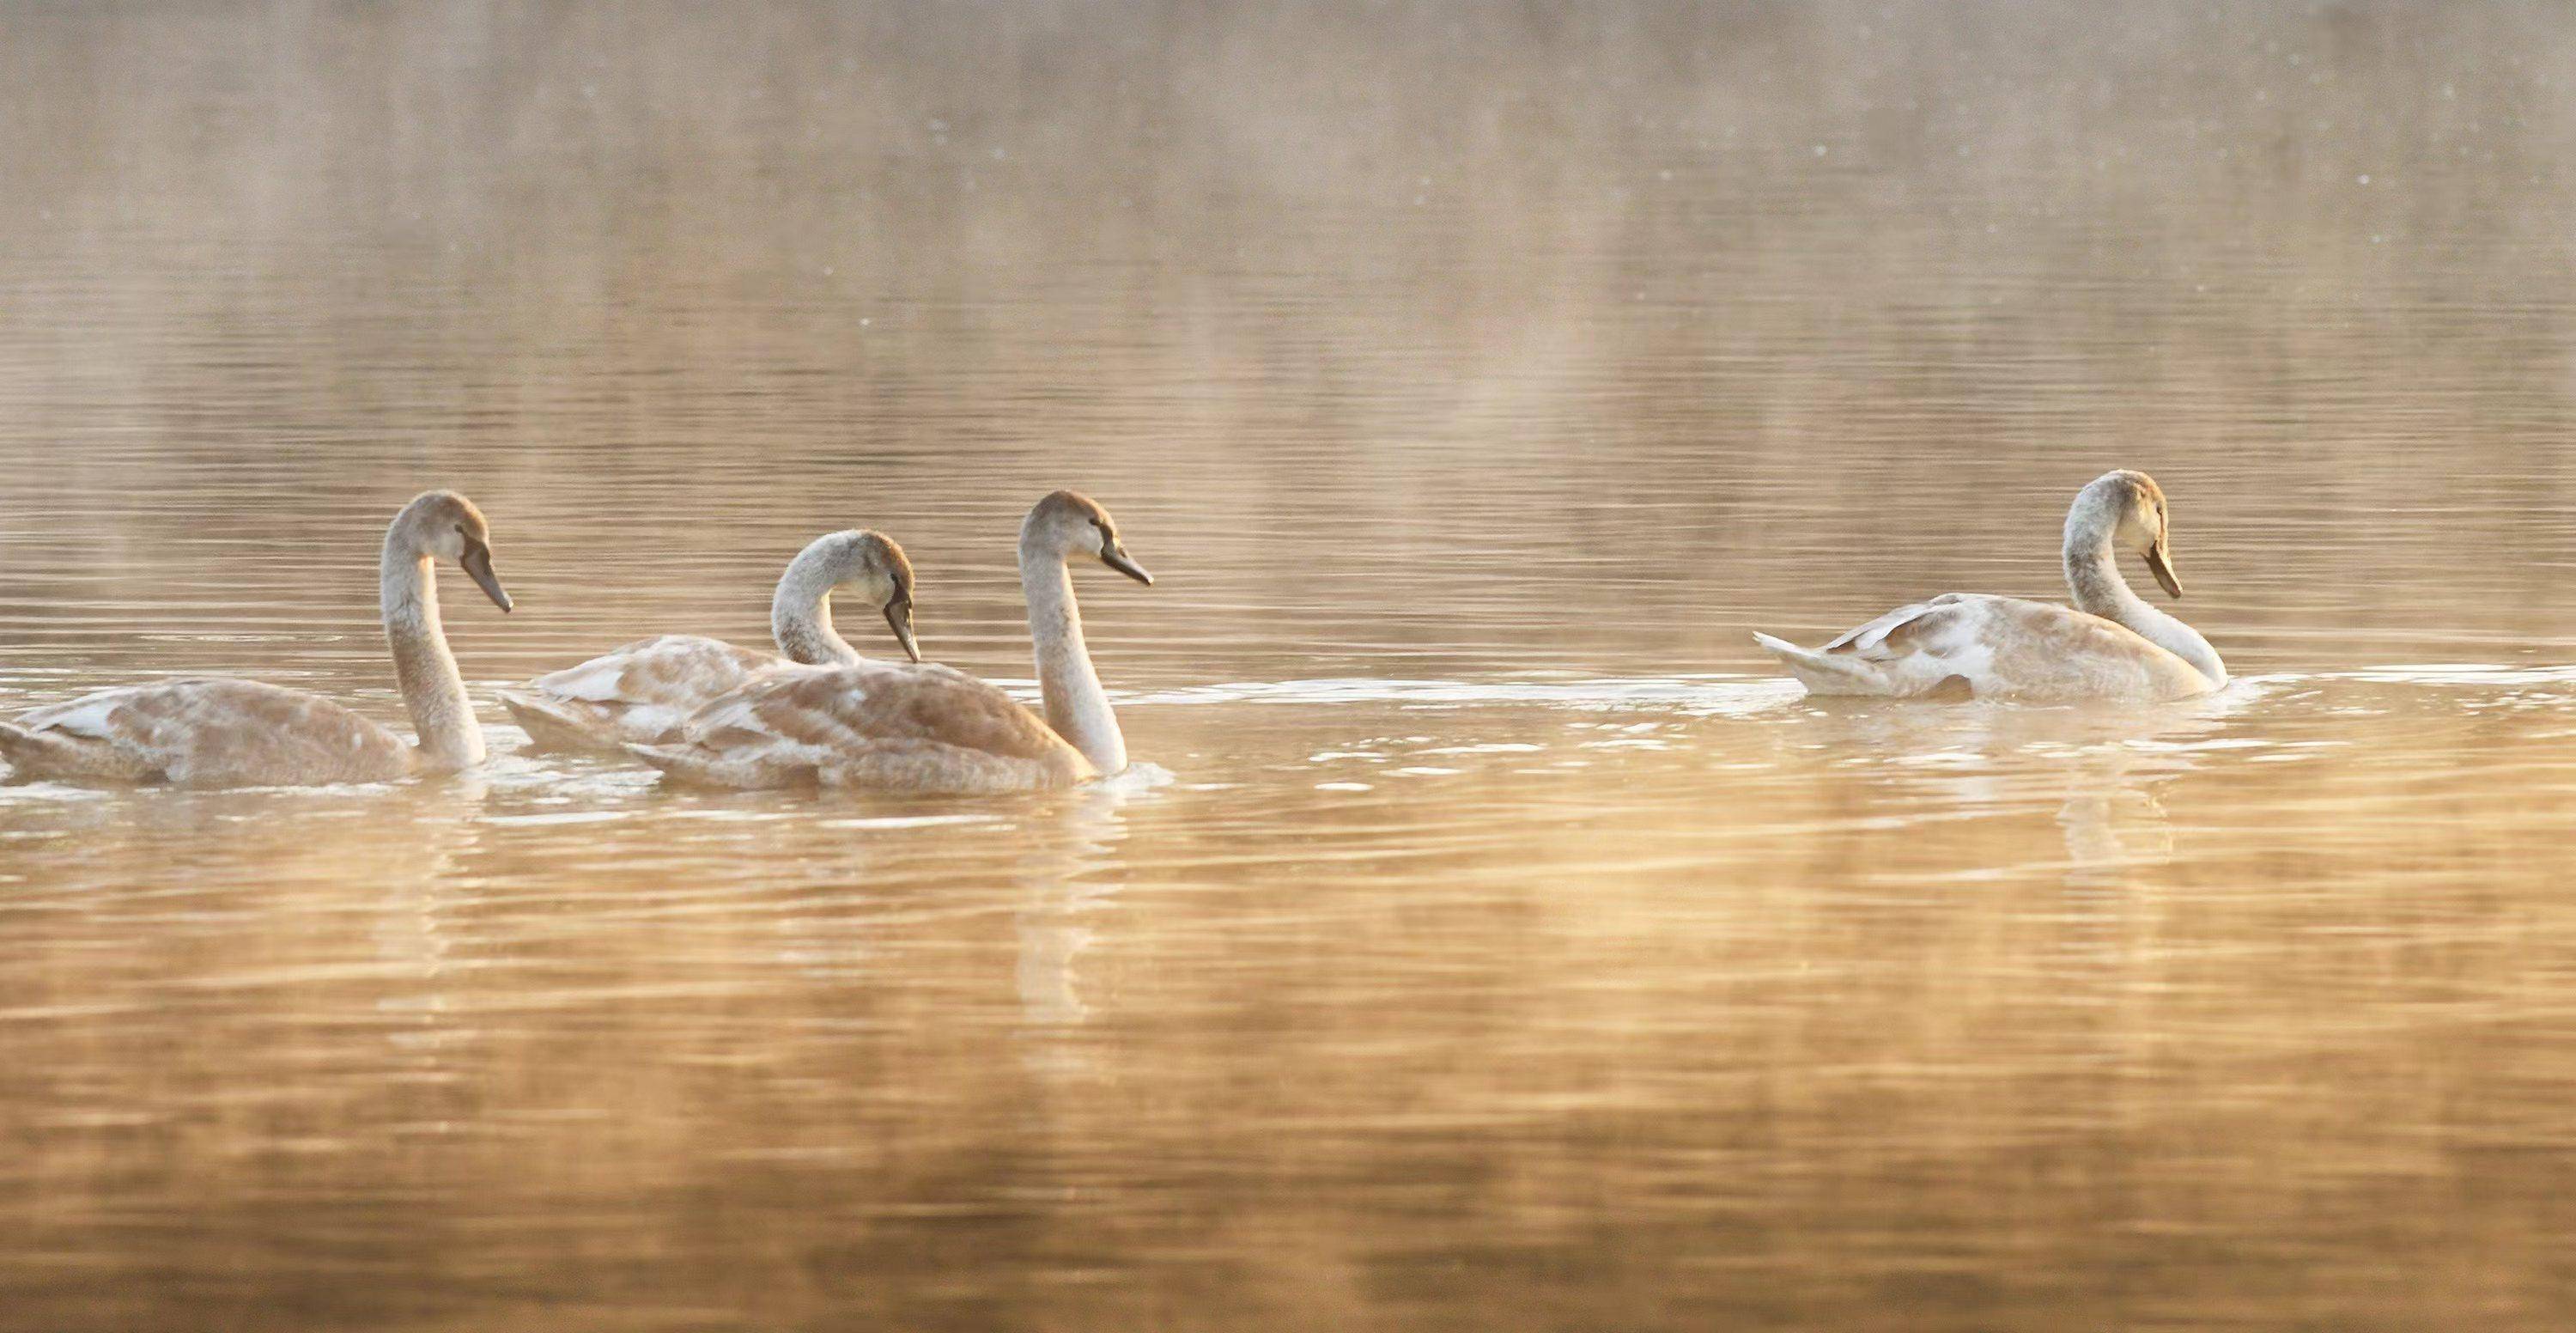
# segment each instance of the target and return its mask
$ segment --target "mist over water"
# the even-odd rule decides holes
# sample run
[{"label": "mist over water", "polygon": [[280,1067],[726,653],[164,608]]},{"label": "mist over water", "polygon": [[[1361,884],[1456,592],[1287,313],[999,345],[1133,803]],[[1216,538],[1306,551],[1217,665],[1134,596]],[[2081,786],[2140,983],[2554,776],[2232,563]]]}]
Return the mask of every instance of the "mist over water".
[{"label": "mist over water", "polygon": [[[253,675],[400,719],[374,605],[382,524],[415,491],[454,485],[485,509],[513,616],[448,591],[447,624],[497,753],[467,780],[299,793],[0,788],[0,1318],[32,1329],[1729,1328],[2564,1327],[2576,1311],[2567,831],[2576,812],[2576,298],[2576,23],[2542,6],[1023,5],[10,6],[0,23],[0,715],[167,673]],[[1099,789],[1001,802],[674,791],[611,761],[522,754],[490,690],[658,631],[762,642],[776,573],[816,533],[874,525],[911,553],[926,653],[1012,684],[1031,674],[1011,543],[1028,504],[1061,485],[1101,499],[1157,586],[1080,573],[1084,616],[1141,772]],[[1945,589],[2059,597],[2058,532],[2074,490],[2114,465],[2151,471],[2172,500],[2180,603],[2241,679],[2217,697],[2148,710],[1901,706],[1804,699],[1750,644],[1755,627],[1807,642]],[[896,654],[873,618],[846,614],[862,652]]]}]

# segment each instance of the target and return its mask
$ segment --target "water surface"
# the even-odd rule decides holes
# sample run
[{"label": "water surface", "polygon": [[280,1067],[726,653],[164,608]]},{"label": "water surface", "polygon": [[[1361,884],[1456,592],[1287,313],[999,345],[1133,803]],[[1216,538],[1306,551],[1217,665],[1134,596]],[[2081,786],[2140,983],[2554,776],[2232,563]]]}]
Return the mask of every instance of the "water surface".
[{"label": "water surface", "polygon": [[[373,609],[380,526],[417,489],[453,484],[484,505],[516,615],[450,593],[450,629],[497,749],[470,779],[313,792],[0,790],[0,1319],[29,1329],[1526,1328],[2563,1328],[2576,1314],[2576,911],[2563,890],[2576,797],[2576,307],[2567,294],[2575,31],[2551,8],[2137,9],[2116,21],[2074,4],[1499,10],[1473,5],[861,7],[15,7],[0,25],[0,712],[171,672],[254,674],[399,717]],[[670,791],[629,765],[522,754],[489,690],[653,631],[760,639],[775,571],[816,532],[878,525],[911,551],[930,653],[1010,683],[1029,675],[1010,540],[1027,504],[1063,484],[1104,500],[1158,586],[1078,580],[1140,772],[1101,789],[997,802]],[[2183,603],[2243,678],[2219,697],[2155,709],[1892,707],[1804,699],[1751,649],[1752,627],[1810,639],[1943,589],[2055,595],[2057,526],[2076,487],[2116,465],[2149,469],[2172,496]]]}]

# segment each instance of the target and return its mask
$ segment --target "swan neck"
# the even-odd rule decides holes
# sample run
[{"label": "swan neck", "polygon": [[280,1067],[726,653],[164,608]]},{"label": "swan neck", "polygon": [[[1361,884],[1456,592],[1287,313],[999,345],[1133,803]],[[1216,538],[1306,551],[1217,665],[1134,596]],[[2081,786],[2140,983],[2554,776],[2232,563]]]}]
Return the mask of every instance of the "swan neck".
[{"label": "swan neck", "polygon": [[1019,560],[1046,723],[1105,775],[1119,772],[1128,765],[1122,733],[1089,656],[1071,576],[1062,555],[1023,542]]},{"label": "swan neck", "polygon": [[481,762],[485,756],[484,742],[461,675],[444,634],[431,559],[389,535],[382,559],[380,574],[381,612],[402,698],[416,730],[418,756],[424,768],[455,771]]},{"label": "swan neck", "polygon": [[2178,657],[2218,686],[2230,679],[2218,655],[2205,637],[2179,619],[2153,607],[2136,594],[2118,568],[2115,545],[2107,527],[2078,526],[2080,515],[2070,518],[2064,550],[2065,571],[2072,600],[2079,609],[2121,625]]},{"label": "swan neck", "polygon": [[2144,616],[2157,614],[2132,589],[2119,569],[2110,533],[2079,530],[2071,524],[2064,548],[2064,567],[2070,593],[2077,608],[2142,632],[2138,623]]},{"label": "swan neck", "polygon": [[830,574],[816,561],[809,561],[810,552],[800,555],[784,573],[774,593],[771,614],[773,637],[781,653],[793,661],[810,665],[847,665],[859,662],[862,655],[837,632],[829,602],[834,586]]}]

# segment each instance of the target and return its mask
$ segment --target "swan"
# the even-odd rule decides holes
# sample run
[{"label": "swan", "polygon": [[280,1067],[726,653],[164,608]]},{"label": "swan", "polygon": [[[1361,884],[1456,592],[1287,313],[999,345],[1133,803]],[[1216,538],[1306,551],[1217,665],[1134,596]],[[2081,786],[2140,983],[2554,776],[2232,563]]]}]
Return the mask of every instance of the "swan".
[{"label": "swan", "polygon": [[2153,608],[2133,593],[2117,568],[2117,546],[2140,550],[2151,573],[2170,596],[2182,596],[2171,564],[2166,500],[2158,484],[2141,471],[2115,470],[2089,483],[2075,497],[2064,528],[2063,561],[2075,607],[1983,594],[1947,594],[1889,612],[1812,651],[1759,632],[1754,637],[1815,694],[2001,699],[2034,702],[2173,700],[2215,691],[2230,677],[2206,638],[2176,618]]},{"label": "swan", "polygon": [[768,674],[797,667],[847,665],[863,659],[833,626],[829,602],[835,591],[846,587],[882,613],[911,662],[922,660],[912,629],[913,572],[898,544],[875,531],[853,530],[825,535],[806,546],[787,566],[772,597],[771,625],[781,656],[697,635],[667,635],[646,639],[499,693],[502,703],[536,743],[547,747],[616,749],[629,742],[653,743],[676,739],[681,725],[699,708]]},{"label": "swan", "polygon": [[103,690],[0,723],[0,750],[22,779],[165,784],[201,788],[384,781],[418,772],[454,772],[482,762],[486,747],[442,629],[432,561],[453,559],[504,613],[513,605],[494,574],[486,519],[468,499],[451,491],[431,491],[412,499],[387,527],[380,567],[381,612],[402,696],[418,735],[417,746],[334,701],[310,693],[230,678],[183,678]]},{"label": "swan", "polygon": [[977,794],[1065,787],[1127,767],[1125,741],[1087,652],[1068,561],[1081,554],[1150,587],[1153,577],[1127,554],[1108,511],[1078,492],[1058,491],[1037,502],[1021,525],[1018,556],[1045,715],[1042,719],[1001,690],[950,667],[871,662],[774,676],[709,704],[690,720],[680,741],[666,745],[630,744],[628,750],[676,779],[737,789],[813,785],[943,794]]}]

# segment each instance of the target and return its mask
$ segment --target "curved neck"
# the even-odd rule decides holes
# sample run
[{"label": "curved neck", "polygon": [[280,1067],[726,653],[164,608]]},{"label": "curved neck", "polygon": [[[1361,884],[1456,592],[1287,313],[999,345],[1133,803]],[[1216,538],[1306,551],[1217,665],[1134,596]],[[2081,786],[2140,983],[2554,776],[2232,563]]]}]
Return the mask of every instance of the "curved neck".
[{"label": "curved neck", "polygon": [[791,660],[808,665],[846,665],[862,661],[859,652],[836,632],[829,604],[835,582],[811,548],[791,563],[774,591],[771,613],[772,635],[780,651]]},{"label": "curved neck", "polygon": [[456,770],[481,762],[485,756],[484,742],[458,668],[443,634],[431,559],[399,547],[390,535],[381,560],[380,585],[382,618],[396,668],[399,689],[416,730],[419,757],[424,766],[442,770]]},{"label": "curved neck", "polygon": [[1119,772],[1128,765],[1123,736],[1089,657],[1070,575],[1062,556],[1022,542],[1019,562],[1047,724],[1080,752],[1104,775]]},{"label": "curved neck", "polygon": [[2069,520],[2063,551],[2066,578],[2074,603],[2080,610],[2118,623],[2177,656],[2219,685],[2228,680],[2223,664],[2207,640],[2190,626],[2144,602],[2131,588],[2119,570],[2112,536],[2108,526],[2079,523],[2080,513]]}]

